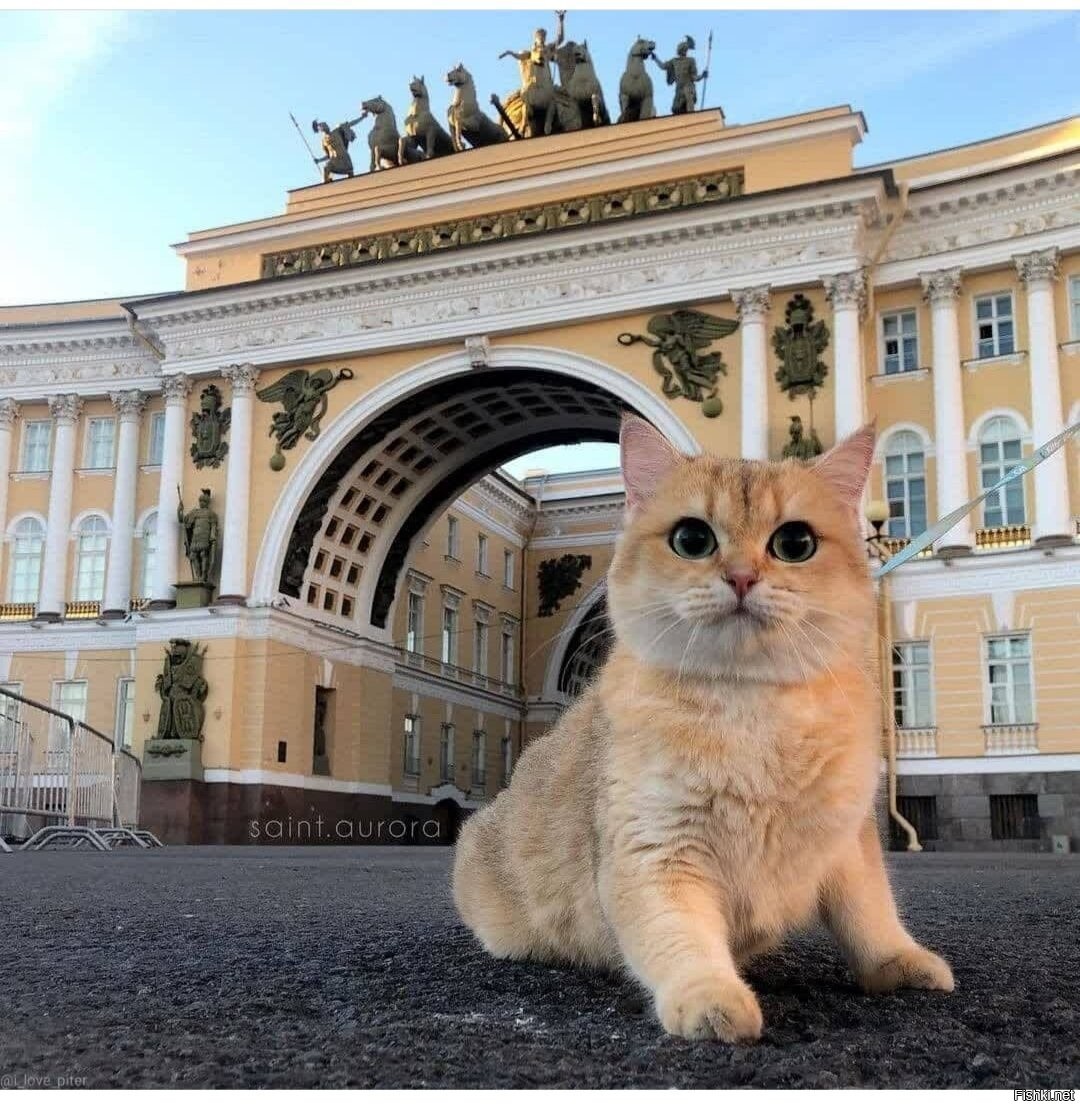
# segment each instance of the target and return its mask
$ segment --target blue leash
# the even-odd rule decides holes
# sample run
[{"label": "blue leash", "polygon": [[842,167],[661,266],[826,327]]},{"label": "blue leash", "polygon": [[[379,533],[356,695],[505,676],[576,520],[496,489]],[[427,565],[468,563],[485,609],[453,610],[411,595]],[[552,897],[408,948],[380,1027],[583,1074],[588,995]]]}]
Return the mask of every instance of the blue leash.
[{"label": "blue leash", "polygon": [[1030,471],[1080,433],[1080,420],[1037,449],[1027,458],[1012,468],[997,481],[979,495],[953,511],[923,532],[872,572],[873,579],[880,579],[922,552],[950,530],[963,518],[990,495]]}]

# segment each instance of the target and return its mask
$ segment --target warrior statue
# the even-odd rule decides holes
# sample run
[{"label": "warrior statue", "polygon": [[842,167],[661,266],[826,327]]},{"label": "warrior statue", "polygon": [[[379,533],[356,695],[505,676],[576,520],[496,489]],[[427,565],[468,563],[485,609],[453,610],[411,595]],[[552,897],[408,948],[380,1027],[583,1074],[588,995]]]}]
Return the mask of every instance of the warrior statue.
[{"label": "warrior statue", "polygon": [[675,114],[683,114],[695,111],[697,106],[697,83],[706,80],[708,76],[707,69],[698,75],[696,61],[688,52],[695,49],[696,45],[692,36],[687,35],[677,46],[677,56],[667,61],[661,61],[654,52],[651,57],[661,69],[665,71],[668,85],[675,85],[675,94],[671,112]]},{"label": "warrior statue", "polygon": [[219,542],[219,523],[217,514],[210,508],[211,493],[209,489],[201,489],[197,507],[185,513],[183,502],[178,488],[179,503],[177,517],[183,530],[185,555],[189,559],[193,582],[210,586]]},{"label": "warrior statue", "polygon": [[326,122],[317,120],[312,121],[312,131],[320,135],[324,156],[315,159],[316,163],[322,163],[323,183],[329,183],[334,176],[352,177],[354,173],[353,163],[347,147],[356,139],[352,127],[361,120],[357,119],[340,124],[331,130]]},{"label": "warrior statue", "polygon": [[201,739],[205,713],[204,702],[208,693],[208,685],[202,674],[205,649],[201,652],[188,639],[172,639],[167,646],[163,671],[155,677],[155,688],[162,700],[155,738],[160,741]]},{"label": "warrior statue", "polygon": [[556,112],[555,87],[551,66],[557,60],[559,48],[563,43],[565,11],[556,11],[557,28],[554,43],[547,43],[547,33],[542,27],[535,30],[531,48],[524,51],[505,50],[499,55],[500,59],[511,56],[519,62],[521,77],[520,96],[525,108],[522,131],[523,137],[532,137],[541,133],[547,135],[552,133]]},{"label": "warrior statue", "polygon": [[809,461],[823,453],[823,447],[815,431],[812,426],[808,435],[804,430],[800,415],[790,416],[789,441],[782,450],[782,458],[792,458],[803,461]]}]

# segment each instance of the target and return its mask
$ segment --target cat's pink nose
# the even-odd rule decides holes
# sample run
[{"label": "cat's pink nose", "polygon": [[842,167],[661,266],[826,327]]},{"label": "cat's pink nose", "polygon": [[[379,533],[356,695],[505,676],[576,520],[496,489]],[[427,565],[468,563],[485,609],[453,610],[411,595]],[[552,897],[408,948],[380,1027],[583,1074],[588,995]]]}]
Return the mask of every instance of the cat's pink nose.
[{"label": "cat's pink nose", "polygon": [[755,570],[732,570],[727,571],[724,578],[734,591],[738,600],[742,601],[753,586],[760,578]]}]

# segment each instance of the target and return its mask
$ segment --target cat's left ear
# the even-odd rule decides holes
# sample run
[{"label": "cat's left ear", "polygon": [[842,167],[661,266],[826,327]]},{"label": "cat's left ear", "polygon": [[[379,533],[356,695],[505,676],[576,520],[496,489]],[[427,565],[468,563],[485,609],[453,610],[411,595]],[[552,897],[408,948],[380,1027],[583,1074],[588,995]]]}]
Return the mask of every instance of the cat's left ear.
[{"label": "cat's left ear", "polygon": [[623,414],[620,430],[620,450],[627,509],[632,510],[650,500],[660,483],[685,459],[655,427],[645,420],[633,415]]},{"label": "cat's left ear", "polygon": [[869,423],[838,443],[814,463],[813,470],[829,484],[840,498],[858,514],[873,458],[876,435],[875,423]]}]

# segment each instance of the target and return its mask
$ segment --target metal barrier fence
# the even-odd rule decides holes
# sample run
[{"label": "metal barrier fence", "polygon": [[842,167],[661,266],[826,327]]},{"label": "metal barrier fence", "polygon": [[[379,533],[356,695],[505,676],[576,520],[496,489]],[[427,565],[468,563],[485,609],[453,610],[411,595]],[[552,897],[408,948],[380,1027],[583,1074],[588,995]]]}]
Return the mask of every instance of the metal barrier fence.
[{"label": "metal barrier fence", "polygon": [[22,850],[62,844],[85,845],[104,851],[120,841],[144,847],[161,844],[151,833],[137,829],[142,765],[128,750],[117,750],[112,740],[84,722],[11,691],[0,689],[0,852],[11,852],[5,837],[24,839]]}]

